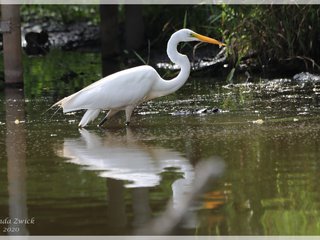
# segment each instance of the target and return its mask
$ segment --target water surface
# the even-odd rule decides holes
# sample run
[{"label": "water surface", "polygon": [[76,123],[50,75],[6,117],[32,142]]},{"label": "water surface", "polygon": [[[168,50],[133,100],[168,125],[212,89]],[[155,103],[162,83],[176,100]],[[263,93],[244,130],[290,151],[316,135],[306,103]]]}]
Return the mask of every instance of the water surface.
[{"label": "water surface", "polygon": [[[197,177],[195,170],[199,162],[220,159],[226,164],[221,176],[214,180],[187,210],[185,218],[172,234],[202,235],[320,235],[320,196],[318,187],[320,146],[319,84],[315,82],[295,82],[290,79],[276,79],[266,83],[263,79],[256,79],[253,83],[227,84],[213,77],[202,78],[191,78],[185,86],[175,94],[143,104],[135,110],[130,128],[124,126],[124,117],[122,113],[106,124],[104,129],[97,128],[95,123],[82,131],[76,127],[83,113],[64,115],[60,112],[45,111],[55,101],[100,77],[99,62],[94,54],[82,54],[82,61],[88,61],[88,66],[80,71],[78,63],[79,56],[73,57],[65,53],[68,60],[67,67],[76,73],[63,77],[65,71],[51,67],[43,71],[42,64],[54,61],[29,60],[30,67],[26,74],[26,91],[7,89],[1,94],[0,131],[0,181],[0,203],[1,235],[27,234],[36,235],[131,235],[163,213],[171,200],[176,207],[192,190],[193,183]],[[5,218],[27,220],[19,224],[5,223]],[[62,61],[54,52],[56,62]],[[210,110],[218,108],[219,112]],[[48,77],[41,79],[39,75]]]}]

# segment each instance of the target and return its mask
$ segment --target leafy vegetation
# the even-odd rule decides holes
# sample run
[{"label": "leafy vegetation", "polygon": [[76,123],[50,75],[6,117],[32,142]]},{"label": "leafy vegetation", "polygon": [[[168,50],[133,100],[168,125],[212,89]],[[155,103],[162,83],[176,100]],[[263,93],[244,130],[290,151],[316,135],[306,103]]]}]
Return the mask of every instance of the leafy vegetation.
[{"label": "leafy vegetation", "polygon": [[320,5],[210,5],[166,6],[144,6],[145,19],[148,19],[146,28],[150,38],[164,43],[173,30],[183,27],[183,18],[186,22],[186,26],[199,32],[221,39],[228,44],[228,48],[229,62],[234,66],[238,66],[242,59],[254,56],[260,66],[268,64],[273,61],[284,61],[297,60],[316,70],[320,70],[320,31],[318,26],[320,25]]},{"label": "leafy vegetation", "polygon": [[82,21],[92,21],[94,24],[99,22],[99,5],[22,5],[21,10],[22,20],[26,22],[31,21],[47,19],[52,19],[58,22],[62,22],[68,24],[73,22]]},{"label": "leafy vegetation", "polygon": [[251,51],[254,51],[258,57],[260,64],[266,64],[271,61],[286,61],[299,59],[319,70],[320,52],[320,32],[318,27],[320,23],[320,7],[311,5],[280,5],[275,6],[263,5],[255,6],[228,6],[223,9],[225,17],[224,22],[224,35],[229,46],[229,53],[236,60],[245,56]]},{"label": "leafy vegetation", "polygon": [[53,50],[43,58],[29,58],[25,57],[23,62],[25,70],[24,73],[24,86],[27,99],[28,98],[38,97],[42,95],[48,96],[52,96],[56,95],[61,96],[69,95],[71,93],[79,90],[84,86],[88,85],[102,77],[101,74],[100,59],[97,53],[87,53],[73,52],[67,53]]},{"label": "leafy vegetation", "polygon": [[[309,68],[320,71],[320,32],[319,28],[320,22],[320,5],[314,5],[169,5],[143,5],[143,14],[146,36],[153,48],[161,47],[161,50],[172,32],[185,26],[201,33],[216,37],[227,43],[230,66],[237,67],[243,59],[247,59],[246,63],[250,64],[252,60],[260,66],[269,65],[274,61],[283,63],[297,61]],[[49,18],[66,23],[70,23],[78,21],[89,21],[99,24],[99,5],[24,5],[22,9],[23,22],[34,18],[43,19]],[[118,14],[120,29],[125,19],[125,5],[119,5]]]}]

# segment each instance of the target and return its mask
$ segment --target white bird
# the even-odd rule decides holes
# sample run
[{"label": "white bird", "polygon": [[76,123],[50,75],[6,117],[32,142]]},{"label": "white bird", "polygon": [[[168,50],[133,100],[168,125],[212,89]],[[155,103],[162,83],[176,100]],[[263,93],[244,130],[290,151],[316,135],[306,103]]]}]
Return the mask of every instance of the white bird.
[{"label": "white bird", "polygon": [[98,81],[69,96],[64,98],[53,105],[63,108],[63,113],[86,109],[86,111],[79,124],[80,128],[84,127],[91,121],[97,118],[100,112],[104,110],[109,110],[107,114],[104,118],[98,125],[100,127],[109,119],[121,110],[125,110],[126,116],[126,123],[128,126],[134,108],[141,103],[152,99],[170,94],[178,90],[188,79],[190,72],[190,63],[188,57],[178,52],[177,47],[180,42],[201,41],[221,46],[225,46],[225,44],[214,39],[199,34],[189,29],[181,29],[173,34],[170,38],[167,45],[167,53],[170,60],[174,63],[180,66],[181,70],[177,76],[170,80],[163,80],[153,67],[147,65],[135,67],[117,72],[101,79]]}]

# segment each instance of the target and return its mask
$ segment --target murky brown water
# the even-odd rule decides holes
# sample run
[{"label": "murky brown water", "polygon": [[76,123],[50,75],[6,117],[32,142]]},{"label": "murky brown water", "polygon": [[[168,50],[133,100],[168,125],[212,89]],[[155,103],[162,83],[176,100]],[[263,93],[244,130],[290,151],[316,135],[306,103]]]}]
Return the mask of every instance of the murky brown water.
[{"label": "murky brown water", "polygon": [[[52,117],[53,111],[43,113],[54,101],[54,97],[31,96],[9,88],[1,95],[0,130],[0,181],[0,223],[1,235],[13,234],[50,235],[129,235],[146,226],[164,212],[171,198],[173,208],[177,208],[192,191],[193,182],[199,178],[195,169],[199,163],[210,160],[214,162],[223,161],[225,167],[220,177],[211,182],[204,192],[185,211],[185,217],[172,234],[193,235],[320,235],[320,196],[318,184],[320,163],[320,107],[317,83],[299,84],[279,79],[267,84],[259,81],[255,84],[221,85],[213,84],[203,79],[190,79],[186,85],[175,94],[140,106],[134,114],[130,128],[124,127],[124,116],[120,115],[106,124],[105,129],[97,129],[93,123],[86,129],[78,130],[77,126],[82,114],[63,115],[60,111]],[[209,111],[216,108],[221,109],[217,114]],[[21,220],[17,225],[13,220]]]}]

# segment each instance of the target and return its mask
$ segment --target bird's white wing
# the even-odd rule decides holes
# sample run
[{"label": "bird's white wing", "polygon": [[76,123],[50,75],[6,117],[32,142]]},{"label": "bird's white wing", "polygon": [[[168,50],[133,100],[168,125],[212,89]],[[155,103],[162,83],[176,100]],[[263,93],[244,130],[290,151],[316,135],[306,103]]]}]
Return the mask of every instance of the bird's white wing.
[{"label": "bird's white wing", "polygon": [[149,66],[141,66],[133,68],[127,69],[108,76],[65,98],[55,104],[62,107],[64,112],[68,112],[83,109],[120,109],[126,106],[138,104],[142,100],[146,98],[152,86],[159,76],[155,70]]}]

